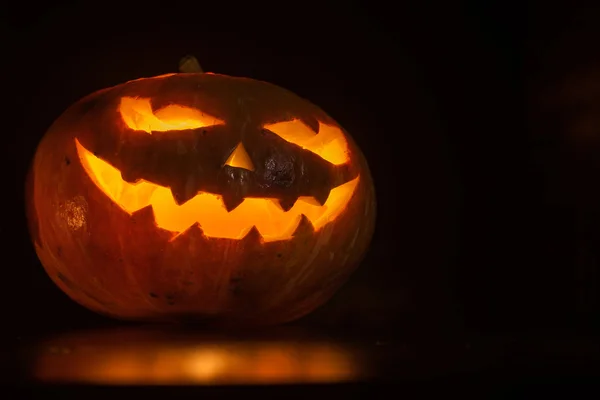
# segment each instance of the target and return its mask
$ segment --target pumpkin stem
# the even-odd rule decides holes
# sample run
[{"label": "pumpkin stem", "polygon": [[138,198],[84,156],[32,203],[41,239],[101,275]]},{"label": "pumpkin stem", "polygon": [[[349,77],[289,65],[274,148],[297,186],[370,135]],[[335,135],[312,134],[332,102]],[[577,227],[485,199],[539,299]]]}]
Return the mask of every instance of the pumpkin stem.
[{"label": "pumpkin stem", "polygon": [[179,62],[179,71],[183,73],[202,73],[204,72],[201,67],[197,59],[192,55],[185,55]]}]

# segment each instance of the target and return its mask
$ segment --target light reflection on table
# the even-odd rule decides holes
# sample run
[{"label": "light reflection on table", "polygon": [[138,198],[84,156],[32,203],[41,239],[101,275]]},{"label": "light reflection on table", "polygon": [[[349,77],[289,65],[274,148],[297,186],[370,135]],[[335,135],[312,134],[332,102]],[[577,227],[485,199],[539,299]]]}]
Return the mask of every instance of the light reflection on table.
[{"label": "light reflection on table", "polygon": [[355,381],[365,375],[358,351],[351,346],[320,339],[262,339],[258,338],[230,339],[194,334],[186,334],[139,328],[122,328],[107,330],[76,332],[44,340],[33,351],[33,377],[43,383],[80,383],[122,385],[204,385],[333,383]]}]

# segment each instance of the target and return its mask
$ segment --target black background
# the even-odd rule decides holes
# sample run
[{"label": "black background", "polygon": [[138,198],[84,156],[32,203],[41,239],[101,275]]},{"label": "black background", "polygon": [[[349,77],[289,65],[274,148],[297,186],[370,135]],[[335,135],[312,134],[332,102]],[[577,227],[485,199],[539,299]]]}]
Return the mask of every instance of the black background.
[{"label": "black background", "polygon": [[182,55],[193,53],[206,71],[266,80],[289,89],[322,107],[352,134],[370,162],[378,196],[378,222],[371,249],[359,270],[331,302],[297,323],[306,326],[374,334],[388,338],[512,334],[554,335],[558,332],[581,335],[597,332],[599,316],[598,211],[600,117],[593,116],[600,92],[600,73],[593,73],[600,56],[597,8],[530,2],[440,2],[427,1],[346,3],[342,2],[223,2],[211,5],[200,2],[95,3],[58,6],[10,5],[2,17],[3,161],[3,220],[2,292],[3,335],[10,339],[85,326],[94,327],[113,323],[74,304],[54,286],[41,267],[29,239],[24,211],[24,178],[38,141],[53,121],[73,102],[93,91],[139,77],[174,72]]}]

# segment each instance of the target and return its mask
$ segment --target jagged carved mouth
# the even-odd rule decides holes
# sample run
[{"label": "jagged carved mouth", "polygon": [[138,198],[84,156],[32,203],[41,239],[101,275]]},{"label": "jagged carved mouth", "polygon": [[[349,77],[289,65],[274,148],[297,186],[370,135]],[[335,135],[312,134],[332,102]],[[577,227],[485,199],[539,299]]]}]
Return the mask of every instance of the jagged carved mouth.
[{"label": "jagged carved mouth", "polygon": [[152,206],[156,225],[160,228],[176,233],[182,232],[197,223],[207,237],[241,239],[255,226],[265,242],[290,239],[293,235],[304,215],[317,231],[336,218],[343,212],[351,199],[359,182],[359,176],[332,189],[326,201],[321,205],[312,197],[300,197],[289,210],[284,211],[277,199],[247,197],[235,208],[228,212],[220,195],[201,191],[194,197],[182,204],[177,204],[170,188],[142,180],[135,183],[129,183],[123,179],[119,170],[107,162],[97,157],[83,146],[75,139],[76,148],[83,167],[94,184],[113,202],[130,215],[148,206]]}]

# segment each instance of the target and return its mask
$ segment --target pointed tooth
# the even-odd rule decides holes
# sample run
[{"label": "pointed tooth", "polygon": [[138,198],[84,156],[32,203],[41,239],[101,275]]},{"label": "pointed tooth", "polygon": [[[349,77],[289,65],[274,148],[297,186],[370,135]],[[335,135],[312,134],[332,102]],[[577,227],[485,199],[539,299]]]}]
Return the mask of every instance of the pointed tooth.
[{"label": "pointed tooth", "polygon": [[321,206],[324,205],[328,198],[330,194],[330,188],[324,187],[318,187],[310,191],[310,195],[314,197],[314,198]]},{"label": "pointed tooth", "polygon": [[152,205],[149,205],[131,214],[131,231],[132,237],[137,237],[142,234],[146,239],[153,240],[148,238],[153,237],[158,240],[168,240],[176,233],[160,228],[156,226],[154,211]]},{"label": "pointed tooth", "polygon": [[173,187],[171,190],[172,195],[175,202],[179,206],[183,204],[188,200],[189,200],[185,195],[185,191]]},{"label": "pointed tooth", "polygon": [[196,222],[185,230],[174,236],[170,240],[170,242],[177,242],[178,245],[181,245],[185,248],[189,248],[190,245],[197,245],[201,241],[206,241],[207,238],[198,222]]},{"label": "pointed tooth", "polygon": [[204,238],[206,237],[199,223],[197,222],[196,222],[182,232],[178,234],[176,238],[178,239],[187,238],[188,240],[193,239],[197,239]]},{"label": "pointed tooth", "polygon": [[298,197],[296,196],[286,196],[286,197],[279,199],[278,202],[282,209],[287,212],[291,209],[298,199]]},{"label": "pointed tooth", "polygon": [[185,203],[197,195],[197,190],[193,184],[193,180],[188,179],[187,181],[173,185],[171,188],[171,192],[175,201],[177,205],[181,205]]},{"label": "pointed tooth", "polygon": [[141,179],[138,172],[134,170],[124,170],[126,171],[121,171],[121,178],[125,181],[129,183],[134,184],[138,182]]},{"label": "pointed tooth", "polygon": [[240,205],[244,200],[244,196],[238,193],[232,192],[228,192],[230,193],[224,193],[221,195],[223,203],[227,211],[230,212]]},{"label": "pointed tooth", "polygon": [[205,236],[202,228],[199,222],[196,222],[184,231],[180,234]]},{"label": "pointed tooth", "polygon": [[[131,223],[128,228],[132,238],[136,238],[143,237],[146,244],[147,243],[152,243],[152,246],[157,243],[163,243],[169,240],[178,233],[161,228],[156,225],[156,221],[154,217],[154,210],[151,204],[145,207],[131,213],[130,221]],[[133,246],[139,246],[139,244],[132,243]]]},{"label": "pointed tooth", "polygon": [[294,237],[300,236],[311,235],[313,234],[315,230],[313,225],[306,215],[302,214],[301,213],[300,221],[298,225],[293,234]]},{"label": "pointed tooth", "polygon": [[242,239],[246,244],[259,244],[263,242],[263,238],[262,236],[256,227],[254,225]]},{"label": "pointed tooth", "polygon": [[155,224],[155,216],[152,205],[149,205],[145,207],[132,213],[132,219],[134,223],[138,225]]},{"label": "pointed tooth", "polygon": [[357,177],[356,171],[352,170],[349,164],[344,164],[342,165],[334,166],[330,174],[331,178],[331,187],[336,187],[345,183]]}]

